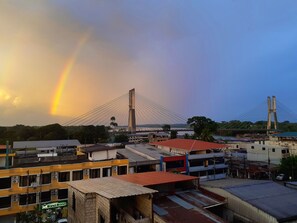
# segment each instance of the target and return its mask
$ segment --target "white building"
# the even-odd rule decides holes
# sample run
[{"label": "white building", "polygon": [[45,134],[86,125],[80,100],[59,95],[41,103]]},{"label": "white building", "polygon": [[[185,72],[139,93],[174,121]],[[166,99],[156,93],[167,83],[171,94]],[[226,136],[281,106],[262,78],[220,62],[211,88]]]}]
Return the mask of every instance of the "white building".
[{"label": "white building", "polygon": [[280,162],[282,158],[287,158],[289,155],[289,149],[286,147],[284,147],[276,145],[270,145],[265,142],[267,141],[261,141],[257,143],[244,143],[232,144],[231,146],[235,149],[239,149],[246,150],[247,154],[247,159],[248,161],[252,161],[265,162],[278,165]]}]

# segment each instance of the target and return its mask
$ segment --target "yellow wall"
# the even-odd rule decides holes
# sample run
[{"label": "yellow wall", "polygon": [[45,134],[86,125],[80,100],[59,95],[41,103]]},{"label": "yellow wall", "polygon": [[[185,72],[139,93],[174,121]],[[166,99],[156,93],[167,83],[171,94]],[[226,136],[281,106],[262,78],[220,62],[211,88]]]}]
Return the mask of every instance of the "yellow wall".
[{"label": "yellow wall", "polygon": [[[95,168],[111,167],[116,166],[121,166],[126,165],[128,170],[128,159],[122,159],[120,160],[114,160],[95,162],[89,162],[69,164],[64,164],[44,166],[33,167],[23,168],[16,168],[6,169],[0,170],[0,178],[17,176],[38,175],[48,173],[57,172],[61,172],[77,170],[81,170]],[[51,184],[43,185],[39,186],[39,184],[36,188],[30,187],[19,187],[19,183],[12,183],[11,188],[9,189],[4,189],[0,190],[0,197],[5,197],[16,194],[37,193],[44,191],[49,191],[55,189],[65,189],[68,187],[67,182],[58,182],[58,179],[52,179]],[[16,202],[11,202],[11,207],[6,209],[0,209],[0,216],[13,214],[21,212],[33,210],[36,204],[20,206],[18,201]],[[89,176],[84,174],[82,180],[89,179]],[[57,196],[52,196],[52,201],[57,200]],[[112,175],[117,175],[117,171],[112,171]]]}]

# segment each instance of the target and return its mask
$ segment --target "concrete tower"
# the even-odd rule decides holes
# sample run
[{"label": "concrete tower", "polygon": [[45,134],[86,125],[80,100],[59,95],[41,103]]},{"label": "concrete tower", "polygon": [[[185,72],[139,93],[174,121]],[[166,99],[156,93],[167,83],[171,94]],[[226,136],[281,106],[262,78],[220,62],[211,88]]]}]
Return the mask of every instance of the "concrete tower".
[{"label": "concrete tower", "polygon": [[272,102],[271,104],[271,99],[268,95],[267,99],[268,111],[267,128],[267,130],[271,130],[271,116],[273,113],[274,119],[274,128],[276,131],[277,127],[277,122],[276,105],[276,97],[274,96],[272,96]]},{"label": "concrete tower", "polygon": [[135,133],[136,131],[136,125],[135,108],[135,89],[131,89],[130,91],[129,89],[129,109],[128,126],[128,131],[132,133]]}]

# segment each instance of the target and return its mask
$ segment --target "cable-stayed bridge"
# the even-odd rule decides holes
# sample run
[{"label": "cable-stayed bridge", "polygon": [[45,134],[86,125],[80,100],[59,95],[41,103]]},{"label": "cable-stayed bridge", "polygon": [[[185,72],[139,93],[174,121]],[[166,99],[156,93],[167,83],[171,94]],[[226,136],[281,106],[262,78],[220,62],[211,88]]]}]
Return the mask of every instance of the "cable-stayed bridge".
[{"label": "cable-stayed bridge", "polygon": [[[131,92],[133,89],[126,94],[120,96],[107,103],[93,109],[63,124],[63,125],[67,126],[78,125],[102,125],[109,126],[111,121],[111,117],[115,117],[115,121],[119,127],[127,128],[129,120],[130,118],[135,119],[135,124],[139,131],[144,130],[148,131],[148,130],[153,128],[160,129],[165,124],[171,125],[171,129],[178,128],[181,130],[189,130],[186,125],[187,119],[171,111],[163,106],[158,104],[142,95],[133,93],[135,95],[131,97]],[[134,110],[134,117],[130,117],[131,116]],[[130,104],[131,100],[132,98],[132,105]],[[131,109],[129,106],[135,107]]]},{"label": "cable-stayed bridge", "polygon": [[[101,125],[110,126],[112,116],[119,127],[130,131],[128,132],[143,131],[148,131],[154,129],[162,130],[162,126],[165,124],[171,125],[171,129],[176,129],[180,131],[190,131],[191,129],[186,125],[187,121],[187,118],[175,113],[161,105],[151,100],[140,94],[136,94],[134,88],[127,93],[87,112],[63,124],[64,126],[87,125]],[[277,113],[278,119],[281,121],[291,120],[292,121],[297,121],[297,114],[296,114],[281,102],[277,100],[273,96],[274,100],[272,106],[276,106],[273,109],[269,103],[269,99],[267,107],[267,101],[263,101],[247,112],[238,116],[231,121],[219,123],[219,131],[248,131],[263,132],[267,131],[267,123],[269,112],[275,112],[275,118]]]}]

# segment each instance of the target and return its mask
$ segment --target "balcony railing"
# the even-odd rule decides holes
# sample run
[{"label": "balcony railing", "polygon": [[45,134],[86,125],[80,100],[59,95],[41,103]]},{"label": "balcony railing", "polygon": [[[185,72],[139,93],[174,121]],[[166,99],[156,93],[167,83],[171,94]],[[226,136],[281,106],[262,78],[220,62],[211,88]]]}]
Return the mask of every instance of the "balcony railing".
[{"label": "balcony railing", "polygon": [[225,164],[216,164],[214,165],[208,165],[207,167],[203,166],[199,166],[189,167],[189,171],[191,172],[204,171],[210,170],[217,169],[227,168],[229,166]]},{"label": "balcony railing", "polygon": [[220,157],[224,157],[225,154],[222,152],[218,153],[213,153],[203,154],[199,154],[189,155],[188,158],[189,160],[200,159],[204,159]]}]

